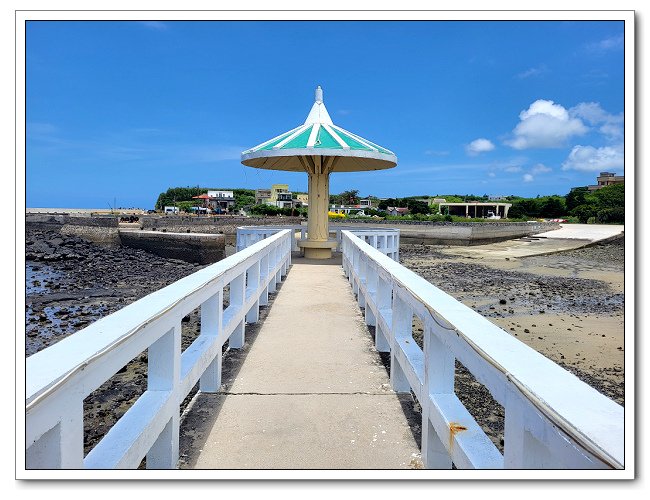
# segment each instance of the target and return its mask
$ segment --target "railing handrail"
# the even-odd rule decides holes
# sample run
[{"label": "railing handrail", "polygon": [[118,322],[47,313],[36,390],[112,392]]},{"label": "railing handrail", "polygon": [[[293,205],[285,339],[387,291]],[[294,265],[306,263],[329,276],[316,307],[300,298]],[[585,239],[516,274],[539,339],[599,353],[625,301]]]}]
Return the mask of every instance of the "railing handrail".
[{"label": "railing handrail", "polygon": [[[117,311],[96,321],[53,345],[26,358],[26,404],[29,409],[43,393],[63,379],[82,368],[102,354],[107,352],[171,309],[203,288],[222,279],[227,278],[227,274],[253,258],[261,250],[282,237],[279,233],[272,237],[261,241],[246,249],[183,278],[132,303]],[[142,310],[143,306],[154,309],[154,313],[143,319],[141,314],[133,315],[133,310]],[[87,338],[96,336],[89,344]]]},{"label": "railing handrail", "polygon": [[[484,376],[482,382],[490,391],[495,399],[505,407],[506,395],[506,385],[510,383],[545,417],[589,452],[613,468],[622,468],[624,463],[624,408],[580,380],[575,376],[492,323],[487,319],[400,264],[388,258],[349,231],[343,231],[344,242],[356,248],[365,258],[375,263],[382,278],[397,286],[400,296],[407,295],[418,314],[428,314],[442,329],[465,342],[482,360],[499,374],[499,381],[493,376]],[[471,372],[468,360],[463,358],[463,352],[453,352]]]}]

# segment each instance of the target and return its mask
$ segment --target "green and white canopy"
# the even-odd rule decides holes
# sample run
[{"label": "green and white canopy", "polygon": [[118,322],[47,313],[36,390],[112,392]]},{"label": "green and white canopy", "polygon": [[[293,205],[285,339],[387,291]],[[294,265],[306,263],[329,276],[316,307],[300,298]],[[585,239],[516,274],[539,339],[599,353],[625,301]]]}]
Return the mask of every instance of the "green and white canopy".
[{"label": "green and white canopy", "polygon": [[318,87],[314,104],[304,124],[243,152],[240,159],[244,165],[258,168],[294,171],[306,171],[300,157],[311,156],[322,156],[337,157],[332,164],[332,171],[337,172],[375,170],[391,168],[397,164],[397,158],[393,152],[355,134],[333,124],[323,102],[322,88]]}]

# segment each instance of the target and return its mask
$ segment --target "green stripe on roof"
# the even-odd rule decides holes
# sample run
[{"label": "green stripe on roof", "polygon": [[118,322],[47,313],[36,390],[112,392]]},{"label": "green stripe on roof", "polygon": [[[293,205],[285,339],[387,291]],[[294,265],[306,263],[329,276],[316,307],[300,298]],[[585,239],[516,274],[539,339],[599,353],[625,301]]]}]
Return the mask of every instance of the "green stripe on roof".
[{"label": "green stripe on roof", "polygon": [[273,147],[274,146],[283,140],[290,135],[296,131],[294,130],[283,134],[276,139],[271,142],[263,147],[257,149],[257,151],[268,150],[272,149]]},{"label": "green stripe on roof", "polygon": [[349,135],[341,132],[337,131],[338,135],[342,138],[345,143],[349,145],[351,150],[359,150],[372,151],[372,149],[359,142],[355,139]]},{"label": "green stripe on roof", "polygon": [[305,148],[307,144],[312,128],[312,125],[304,131],[284,145],[280,149]]},{"label": "green stripe on roof", "polygon": [[[360,143],[355,139],[356,135],[351,133],[352,132],[343,131],[343,129],[338,129],[334,129],[344,140],[344,141],[349,143],[352,149],[360,149],[365,150],[372,151],[372,149]],[[375,148],[381,153],[393,155],[392,152],[364,138],[360,138],[365,142]],[[354,141],[358,146],[353,148],[351,141]]]},{"label": "green stripe on roof", "polygon": [[334,138],[325,128],[321,126],[318,132],[316,141],[314,145],[314,148],[342,149],[342,147]]}]

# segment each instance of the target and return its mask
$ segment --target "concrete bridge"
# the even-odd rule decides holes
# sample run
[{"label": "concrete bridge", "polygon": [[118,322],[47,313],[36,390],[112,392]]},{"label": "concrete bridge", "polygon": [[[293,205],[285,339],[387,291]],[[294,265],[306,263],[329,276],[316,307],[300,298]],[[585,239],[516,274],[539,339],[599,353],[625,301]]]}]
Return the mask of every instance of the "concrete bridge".
[{"label": "concrete bridge", "polygon": [[[338,230],[338,254],[329,261],[313,261],[295,256],[296,240],[293,229],[241,228],[235,254],[123,308],[26,360],[25,477],[39,478],[41,469],[78,469],[93,477],[92,469],[138,468],[145,457],[147,469],[190,467],[201,469],[461,469],[624,469],[624,409],[464,305],[399,264],[399,230]],[[83,449],[83,399],[144,350],[148,356],[148,389],[85,457]],[[454,392],[454,360],[460,361],[506,410],[503,453],[498,450]],[[179,434],[194,410],[209,416],[200,436],[201,450],[179,462]],[[221,382],[223,345],[232,350],[248,348],[247,356],[236,377],[225,385]],[[181,353],[181,319],[200,307],[201,331],[196,340]],[[401,405],[413,398],[421,405],[421,436],[417,440]],[[247,342],[247,326],[258,323],[260,310],[274,293],[278,293],[253,343]],[[200,391],[182,417],[178,406],[198,382]],[[413,321],[423,325],[422,345],[413,338]],[[385,370],[378,353],[389,357],[389,374]],[[224,290],[230,298],[224,309]],[[365,326],[375,327],[373,337]]]}]

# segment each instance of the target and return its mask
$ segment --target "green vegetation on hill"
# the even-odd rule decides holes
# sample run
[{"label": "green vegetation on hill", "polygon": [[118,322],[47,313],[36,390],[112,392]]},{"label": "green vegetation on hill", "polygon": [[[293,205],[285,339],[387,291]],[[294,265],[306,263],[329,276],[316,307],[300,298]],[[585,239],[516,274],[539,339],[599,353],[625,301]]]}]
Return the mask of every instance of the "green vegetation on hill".
[{"label": "green vegetation on hill", "polygon": [[237,210],[247,206],[251,206],[255,204],[255,191],[250,189],[232,188],[208,188],[196,186],[197,187],[178,187],[170,188],[165,192],[160,194],[155,205],[155,210],[161,210],[166,206],[177,206],[182,210],[186,210],[193,206],[199,206],[202,204],[201,200],[194,200],[191,198],[205,193],[209,190],[216,190],[233,191],[233,195],[235,199],[235,204],[234,209]]},{"label": "green vegetation on hill", "polygon": [[[499,202],[513,203],[508,213],[509,219],[522,220],[542,218],[567,218],[573,222],[624,223],[624,210],[625,198],[624,183],[600,188],[591,192],[585,187],[576,188],[566,195],[538,196],[534,198],[527,198],[516,196],[508,196]],[[338,205],[358,205],[362,199],[372,198],[374,208],[364,208],[365,215],[396,220],[470,220],[439,213],[439,204],[428,204],[435,198],[444,198],[448,203],[461,202],[489,202],[488,194],[482,196],[457,194],[431,196],[427,195],[379,200],[375,197],[361,197],[358,190],[348,190],[341,193],[330,195],[330,203]],[[210,190],[224,190],[233,191],[235,202],[234,210],[245,208],[253,215],[307,215],[307,208],[282,209],[269,205],[255,205],[255,191],[250,189],[233,188],[205,188],[197,187],[174,187],[159,195],[155,208],[161,210],[166,206],[174,205],[183,210],[188,210],[193,206],[201,205],[201,201],[191,199]],[[408,207],[410,214],[404,216],[387,216],[385,210],[389,207]]]}]

